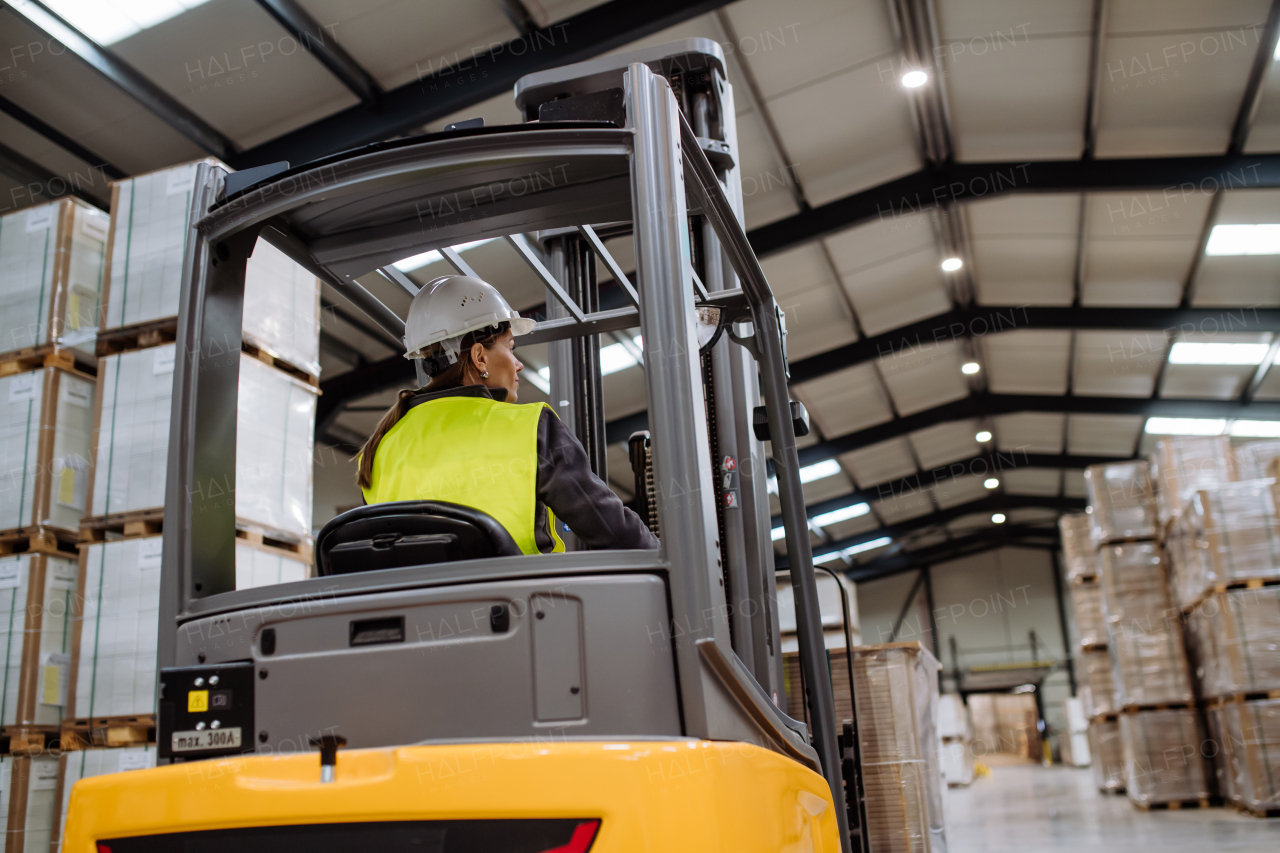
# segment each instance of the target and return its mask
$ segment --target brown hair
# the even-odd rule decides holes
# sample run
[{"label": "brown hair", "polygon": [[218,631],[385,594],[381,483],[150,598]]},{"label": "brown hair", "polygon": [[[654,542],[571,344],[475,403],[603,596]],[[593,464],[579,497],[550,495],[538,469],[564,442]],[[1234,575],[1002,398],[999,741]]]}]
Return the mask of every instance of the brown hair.
[{"label": "brown hair", "polygon": [[[364,490],[371,487],[372,471],[375,454],[380,442],[408,411],[410,407],[409,402],[414,395],[424,391],[441,391],[463,386],[472,363],[471,356],[473,345],[480,344],[489,351],[509,326],[504,322],[496,333],[493,326],[464,335],[459,347],[459,359],[431,377],[426,385],[420,388],[400,390],[395,401],[382,417],[371,435],[362,447],[358,457],[357,485]],[[430,346],[427,350],[428,357],[437,355],[443,347],[438,343]]]}]

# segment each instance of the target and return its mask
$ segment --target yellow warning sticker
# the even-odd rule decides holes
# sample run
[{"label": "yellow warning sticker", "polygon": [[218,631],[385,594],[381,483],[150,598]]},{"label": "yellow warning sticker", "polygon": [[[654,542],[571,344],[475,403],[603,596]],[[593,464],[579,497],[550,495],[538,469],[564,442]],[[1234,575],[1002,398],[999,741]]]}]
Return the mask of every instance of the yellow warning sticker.
[{"label": "yellow warning sticker", "polygon": [[61,469],[59,480],[59,491],[58,502],[67,505],[73,505],[75,497],[75,473],[74,469],[68,466]]},{"label": "yellow warning sticker", "polygon": [[60,684],[61,668],[56,665],[47,665],[43,667],[44,677],[42,703],[50,705],[61,705]]},{"label": "yellow warning sticker", "polygon": [[197,690],[188,692],[188,712],[204,712],[208,710],[209,706],[209,690]]}]

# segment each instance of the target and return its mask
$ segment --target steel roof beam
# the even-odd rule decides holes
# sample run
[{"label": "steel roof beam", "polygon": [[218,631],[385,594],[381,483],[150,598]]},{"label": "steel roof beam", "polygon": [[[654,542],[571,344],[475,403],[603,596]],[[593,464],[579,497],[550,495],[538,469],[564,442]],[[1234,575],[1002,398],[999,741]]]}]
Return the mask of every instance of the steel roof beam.
[{"label": "steel roof beam", "polygon": [[[30,197],[31,204],[38,204],[71,195],[103,210],[108,210],[108,205],[105,200],[88,192],[80,186],[78,174],[67,177],[56,175],[45,167],[0,142],[0,172],[22,186]],[[11,199],[17,207],[25,206],[18,198],[16,188]],[[102,188],[104,195],[109,195],[104,177]]]},{"label": "steel roof beam", "polygon": [[52,38],[61,43],[75,55],[161,120],[200,148],[225,161],[233,160],[236,150],[234,143],[134,68],[81,32],[38,0],[24,0],[24,2],[6,4]]},{"label": "steel roof beam", "polygon": [[878,556],[856,565],[844,573],[849,579],[858,583],[875,580],[936,564],[1009,546],[1041,548],[1055,548],[1058,541],[1057,532],[1054,528],[1006,524],[997,529],[986,529],[945,542],[914,550],[902,550]]},{"label": "steel roof beam", "polygon": [[6,98],[0,95],[0,110],[28,128],[94,168],[99,169],[107,176],[113,179],[126,178],[126,173],[103,158]]},{"label": "steel roof beam", "polygon": [[326,35],[325,29],[295,0],[257,0],[258,4],[297,39],[298,43],[365,104],[375,104],[383,93],[381,86],[337,41],[333,34]]},{"label": "steel roof beam", "polygon": [[766,257],[869,221],[891,219],[930,210],[956,202],[990,198],[1016,192],[1064,192],[1132,190],[1151,194],[1145,201],[1160,208],[1181,195],[1223,189],[1280,188],[1280,154],[1265,154],[1113,159],[947,163],[930,167],[752,230],[747,234],[758,256]]},{"label": "steel roof beam", "polygon": [[232,160],[236,169],[285,160],[296,164],[417,130],[424,125],[510,91],[520,77],[536,71],[584,61],[725,5],[729,0],[650,0],[644,4],[626,0],[612,0],[504,43],[477,46],[473,53],[440,58],[418,66],[419,79],[385,92],[376,104],[361,103],[247,150]]}]

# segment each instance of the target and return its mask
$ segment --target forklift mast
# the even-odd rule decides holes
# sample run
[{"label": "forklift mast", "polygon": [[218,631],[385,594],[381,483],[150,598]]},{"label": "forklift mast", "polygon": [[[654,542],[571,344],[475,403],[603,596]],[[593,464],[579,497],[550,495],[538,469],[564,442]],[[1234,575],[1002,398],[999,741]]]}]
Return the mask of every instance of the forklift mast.
[{"label": "forklift mast", "polygon": [[[515,88],[525,124],[497,127],[460,126],[437,134],[376,144],[295,167],[284,164],[234,175],[201,163],[185,260],[167,482],[159,632],[161,756],[179,762],[220,756],[458,741],[684,738],[755,743],[824,775],[836,804],[845,802],[832,699],[801,487],[780,312],[744,232],[733,95],[717,43],[696,39],[528,75]],[[589,551],[469,560],[330,576],[237,590],[234,553],[236,412],[245,264],[261,237],[339,291],[398,340],[405,323],[357,279],[378,273],[405,287],[392,263],[435,248],[461,273],[467,266],[449,247],[486,238],[505,238],[548,288],[547,316],[520,344],[549,342],[553,407],[582,441],[603,478],[606,441],[598,336],[637,327],[642,332],[658,551]],[[766,469],[766,439],[776,471],[812,731],[784,712]],[[222,736],[183,740],[204,719],[183,698],[197,685],[223,684]],[[638,271],[631,282],[604,248],[603,239],[630,234]],[[609,305],[596,280],[597,258],[614,278]],[[842,847],[851,850],[845,810],[836,808]],[[754,417],[762,399],[765,427]]]}]

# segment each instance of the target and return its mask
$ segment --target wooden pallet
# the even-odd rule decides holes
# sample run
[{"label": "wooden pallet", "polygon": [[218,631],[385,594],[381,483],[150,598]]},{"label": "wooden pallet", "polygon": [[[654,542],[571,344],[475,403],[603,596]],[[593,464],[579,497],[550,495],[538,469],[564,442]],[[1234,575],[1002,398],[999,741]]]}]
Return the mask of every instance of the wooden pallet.
[{"label": "wooden pallet", "polygon": [[258,548],[271,552],[276,552],[288,557],[306,562],[311,562],[313,558],[313,551],[312,544],[309,540],[299,541],[274,537],[270,533],[255,529],[244,529],[237,524],[236,539]]},{"label": "wooden pallet", "polygon": [[1182,613],[1191,613],[1208,599],[1215,595],[1233,591],[1248,590],[1258,590],[1280,586],[1280,578],[1252,578],[1217,584],[1203,591],[1191,602],[1181,607]]},{"label": "wooden pallet", "polygon": [[1103,540],[1097,543],[1098,548],[1104,547],[1139,544],[1154,543],[1160,543],[1162,540],[1158,535],[1146,536],[1114,537]]},{"label": "wooden pallet", "polygon": [[319,386],[318,377],[284,359],[277,357],[258,346],[248,341],[242,341],[242,351],[264,363],[286,373],[318,390]]},{"label": "wooden pallet", "polygon": [[1178,710],[1195,709],[1196,705],[1194,700],[1170,702],[1143,704],[1134,704],[1122,706],[1121,713],[1128,714],[1151,711]]},{"label": "wooden pallet", "polygon": [[1116,788],[1102,788],[1098,789],[1101,794],[1107,795],[1124,796],[1127,792],[1125,787],[1121,786]]},{"label": "wooden pallet", "polygon": [[1234,800],[1229,800],[1226,804],[1227,807],[1242,814],[1258,818],[1275,818],[1280,817],[1280,807],[1266,808],[1258,808],[1252,807]]},{"label": "wooden pallet", "polygon": [[128,539],[157,535],[162,532],[164,513],[163,507],[142,510],[83,519],[78,539],[82,542],[93,543],[107,541],[109,537]]},{"label": "wooden pallet", "polygon": [[1106,642],[1101,642],[1097,643],[1080,643],[1080,650],[1086,652],[1103,652],[1107,651],[1109,647]]},{"label": "wooden pallet", "polygon": [[60,729],[57,725],[32,726],[6,726],[0,729],[0,755],[43,755],[60,750]]},{"label": "wooden pallet", "polygon": [[1089,583],[1096,583],[1099,579],[1096,573],[1088,574],[1078,575],[1071,578],[1071,585],[1083,585]]},{"label": "wooden pallet", "polygon": [[88,363],[76,364],[75,351],[50,344],[42,346],[24,349],[0,355],[0,378],[26,372],[44,367],[56,367],[68,370],[83,370],[96,374],[96,363],[91,368]]},{"label": "wooden pallet", "polygon": [[1088,722],[1092,723],[1113,722],[1117,722],[1119,718],[1119,712],[1109,712],[1097,714],[1090,718]]},{"label": "wooden pallet", "polygon": [[1238,693],[1204,699],[1205,707],[1217,707],[1229,704],[1240,704],[1253,701],[1280,700],[1280,689],[1276,690]]},{"label": "wooden pallet", "polygon": [[0,531],[0,555],[8,555],[32,552],[70,558],[75,558],[78,554],[75,534],[70,531],[49,527],[37,526]]},{"label": "wooden pallet", "polygon": [[1199,809],[1211,808],[1217,805],[1212,798],[1202,798],[1177,801],[1150,803],[1134,803],[1135,807],[1143,811],[1170,810]]},{"label": "wooden pallet", "polygon": [[156,743],[156,720],[154,714],[71,719],[65,720],[61,728],[61,748],[65,751],[76,751],[93,748],[110,747],[143,746]]},{"label": "wooden pallet", "polygon": [[103,357],[140,349],[150,348],[176,340],[177,316],[113,329],[99,331],[97,340],[96,353],[98,357]]}]

